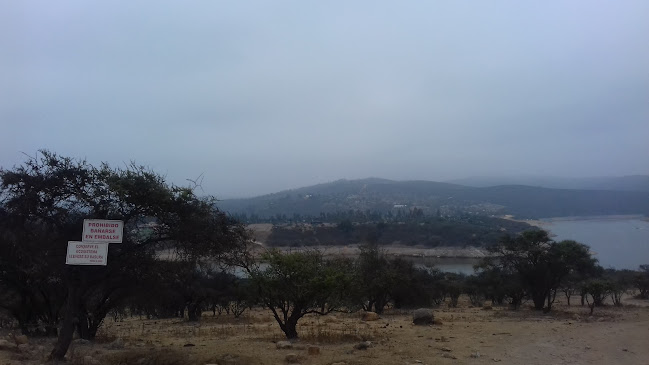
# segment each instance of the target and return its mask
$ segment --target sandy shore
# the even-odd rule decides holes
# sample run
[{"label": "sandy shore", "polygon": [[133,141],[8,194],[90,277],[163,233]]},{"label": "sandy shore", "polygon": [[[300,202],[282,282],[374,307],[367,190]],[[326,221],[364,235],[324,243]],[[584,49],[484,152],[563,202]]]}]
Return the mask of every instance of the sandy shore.
[{"label": "sandy shore", "polygon": [[[433,248],[415,247],[395,245],[379,246],[388,256],[399,257],[434,258],[472,258],[476,259],[489,256],[489,252],[485,249],[476,247],[469,247],[465,248],[455,247],[437,247]],[[312,250],[316,249],[322,252],[326,256],[356,257],[360,252],[359,245],[336,246],[295,247],[274,247],[284,252],[298,252]]]}]

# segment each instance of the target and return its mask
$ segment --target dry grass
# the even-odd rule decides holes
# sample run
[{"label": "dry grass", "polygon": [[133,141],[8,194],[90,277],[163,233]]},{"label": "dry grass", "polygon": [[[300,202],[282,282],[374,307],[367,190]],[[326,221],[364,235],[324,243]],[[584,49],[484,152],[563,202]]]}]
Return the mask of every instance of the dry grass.
[{"label": "dry grass", "polygon": [[193,363],[195,363],[193,359],[189,359],[186,355],[180,351],[167,349],[157,350],[128,349],[128,350],[110,354],[104,357],[102,363],[110,365],[183,365]]},{"label": "dry grass", "polygon": [[[322,317],[313,315],[304,317],[298,324],[299,341],[289,350],[276,350],[275,342],[286,339],[268,311],[256,308],[239,320],[225,314],[214,318],[207,312],[201,323],[191,323],[177,319],[153,320],[130,318],[120,322],[108,322],[102,327],[94,344],[72,346],[68,358],[71,365],[86,365],[86,355],[106,365],[137,364],[183,365],[187,364],[254,365],[284,364],[287,353],[296,353],[302,365],[329,365],[333,363],[390,365],[395,364],[414,364],[417,360],[424,364],[468,364],[493,363],[494,358],[508,364],[546,364],[549,358],[556,363],[567,363],[576,359],[581,363],[602,364],[607,363],[646,364],[649,352],[645,342],[649,335],[649,308],[642,306],[607,307],[596,309],[593,317],[587,316],[587,307],[558,305],[548,315],[525,308],[514,311],[499,306],[488,311],[469,306],[468,300],[461,300],[458,308],[435,308],[435,316],[444,324],[431,326],[412,326],[411,311],[388,309],[378,321],[362,322],[358,313],[337,313]],[[44,346],[45,351],[25,353],[0,351],[0,364],[40,364],[53,344],[54,339],[30,339],[32,348]],[[125,349],[112,350],[105,344],[118,338],[124,339]],[[370,341],[374,344],[368,350],[356,350],[353,346],[362,341]],[[312,344],[320,347],[320,355],[309,355],[308,348]],[[445,358],[442,347],[449,348],[456,359]],[[479,360],[470,356],[476,352],[481,354]]]}]

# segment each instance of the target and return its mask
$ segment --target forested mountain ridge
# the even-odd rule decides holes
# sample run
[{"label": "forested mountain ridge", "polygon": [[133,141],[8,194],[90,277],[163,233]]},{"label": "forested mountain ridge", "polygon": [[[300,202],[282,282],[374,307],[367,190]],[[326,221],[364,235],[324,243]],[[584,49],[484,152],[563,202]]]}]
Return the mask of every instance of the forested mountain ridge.
[{"label": "forested mountain ridge", "polygon": [[245,199],[233,199],[220,201],[218,207],[233,214],[253,215],[262,218],[267,218],[279,215],[291,216],[295,215],[317,217],[323,214],[354,210],[386,213],[416,208],[422,210],[424,214],[449,216],[461,214],[511,215],[527,219],[552,217],[627,214],[640,214],[649,215],[649,192],[600,190],[556,189],[517,185],[508,185],[488,187],[471,187],[455,184],[426,181],[397,181],[373,178],[354,180],[342,180]]},{"label": "forested mountain ridge", "polygon": [[558,189],[601,190],[630,191],[640,191],[649,192],[649,175],[628,175],[630,176],[610,177],[567,178],[540,176],[496,177],[480,176],[446,181],[450,183],[474,187],[490,187],[502,185],[525,185],[539,187]]}]

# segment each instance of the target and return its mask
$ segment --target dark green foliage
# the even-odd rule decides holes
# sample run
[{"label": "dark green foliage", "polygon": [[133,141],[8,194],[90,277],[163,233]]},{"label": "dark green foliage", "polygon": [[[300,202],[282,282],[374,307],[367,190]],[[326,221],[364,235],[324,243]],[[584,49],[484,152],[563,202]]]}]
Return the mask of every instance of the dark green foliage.
[{"label": "dark green foliage", "polygon": [[[514,276],[521,285],[525,292],[533,301],[535,309],[549,311],[562,281],[572,273],[588,274],[596,269],[596,261],[589,253],[587,246],[573,241],[567,241],[555,242],[550,240],[546,231],[538,230],[525,232],[515,237],[505,236],[499,244],[488,249],[496,256],[484,259],[481,265],[485,270],[500,271],[507,275]],[[519,304],[516,297],[514,304]]]},{"label": "dark green foliage", "polygon": [[585,294],[585,298],[590,308],[590,314],[592,314],[595,307],[603,306],[606,298],[610,295],[613,288],[613,284],[609,280],[595,279],[590,279],[583,284],[582,290]]},{"label": "dark green foliage", "polygon": [[649,299],[649,265],[640,265],[639,271],[636,275],[635,280],[635,285],[639,292],[638,296],[642,299]]},{"label": "dark green foliage", "polygon": [[[0,287],[5,299],[0,304],[12,311],[25,332],[34,333],[34,328],[45,333],[52,333],[62,314],[63,304],[67,302],[65,318],[70,324],[74,316],[80,320],[77,325],[80,336],[91,339],[98,327],[110,311],[123,305],[125,300],[147,287],[141,286],[146,273],[155,272],[159,262],[155,253],[162,251],[193,267],[203,258],[217,259],[223,254],[244,244],[247,239],[244,227],[216,208],[214,197],[201,198],[195,195],[192,188],[179,187],[167,184],[163,177],[144,167],[132,164],[120,169],[114,169],[105,164],[95,167],[82,160],[77,160],[42,151],[38,158],[29,158],[25,163],[10,170],[0,169]],[[81,240],[82,222],[84,218],[124,220],[125,224],[125,235],[123,244],[110,244],[108,263],[106,267],[65,267],[66,242]],[[61,358],[65,352],[62,346],[54,358]],[[154,228],[143,229],[145,223],[151,223]],[[66,332],[72,327],[64,325]]]},{"label": "dark green foliage", "polygon": [[358,301],[366,311],[373,311],[380,314],[388,303],[391,291],[394,289],[397,278],[393,271],[389,270],[390,262],[384,252],[380,251],[378,247],[374,245],[370,246],[360,246],[360,254],[357,260],[355,267],[354,293]]},{"label": "dark green foliage", "polygon": [[297,323],[304,315],[312,313],[322,315],[327,314],[341,307],[350,287],[351,279],[348,272],[344,271],[344,263],[325,260],[319,251],[288,253],[273,250],[263,255],[262,260],[268,264],[267,269],[251,268],[251,279],[257,290],[257,300],[272,312],[275,319],[288,339],[298,338]]},{"label": "dark green foliage", "polygon": [[446,274],[443,282],[442,283],[442,289],[447,297],[450,299],[449,307],[457,308],[459,298],[461,294],[465,291],[465,283],[464,285],[465,277],[462,275],[449,273]]},{"label": "dark green foliage", "polygon": [[604,277],[610,284],[610,295],[614,305],[618,306],[622,306],[622,296],[632,292],[634,288],[634,281],[638,273],[638,272],[630,270],[623,270],[607,269],[604,273]]},{"label": "dark green foliage", "polygon": [[270,236],[266,239],[265,243],[274,247],[299,246],[343,245],[353,243],[364,243],[381,246],[399,242],[410,245],[423,245],[428,247],[445,246],[486,246],[498,243],[504,231],[516,234],[530,228],[527,224],[498,218],[462,216],[464,217],[444,218],[428,217],[417,220],[410,219],[404,222],[375,222],[354,223],[346,219],[335,225],[293,225],[287,224],[274,226]]},{"label": "dark green foliage", "polygon": [[414,262],[401,258],[396,258],[391,260],[388,269],[394,274],[394,284],[390,291],[390,298],[395,308],[414,308],[429,307],[435,304],[437,298],[438,305],[443,295],[438,283],[443,279],[442,274],[438,271],[433,269],[419,268],[415,267]]},{"label": "dark green foliage", "polygon": [[[319,215],[334,215],[350,211],[371,212],[382,217],[372,221],[387,220],[390,213],[393,217],[399,214],[403,217],[410,214],[410,207],[420,208],[425,216],[436,216],[438,211],[442,216],[453,216],[466,214],[493,215],[511,214],[520,218],[532,218],[621,214],[649,214],[649,192],[645,191],[603,191],[560,189],[552,189],[528,186],[511,185],[476,188],[459,185],[425,181],[394,181],[382,179],[364,179],[360,180],[344,180],[246,199],[225,200],[222,205],[225,210],[235,214],[244,214],[249,218],[255,217],[264,221],[274,219],[271,223],[283,223],[277,217],[291,217],[296,213],[308,222],[310,216],[326,222]],[[394,204],[409,205],[405,213],[395,209]],[[353,222],[362,222],[360,220],[347,216]],[[344,218],[340,218],[330,222],[337,222]]]}]

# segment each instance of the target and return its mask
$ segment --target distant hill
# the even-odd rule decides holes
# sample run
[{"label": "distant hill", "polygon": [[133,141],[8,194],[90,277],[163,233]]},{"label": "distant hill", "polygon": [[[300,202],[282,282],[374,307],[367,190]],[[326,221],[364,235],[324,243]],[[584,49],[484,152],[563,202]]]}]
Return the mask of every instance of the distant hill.
[{"label": "distant hill", "polygon": [[637,191],[649,192],[649,176],[645,175],[632,175],[634,176],[612,177],[569,178],[534,176],[512,177],[473,177],[448,181],[451,183],[474,187],[489,187],[503,185],[523,185],[550,188],[561,189],[596,190]]},{"label": "distant hill", "polygon": [[495,215],[510,214],[520,218],[533,218],[627,214],[640,214],[649,215],[649,191],[568,189],[557,189],[519,185],[507,185],[487,187],[473,187],[456,184],[427,181],[396,181],[374,178],[355,180],[342,180],[245,199],[234,199],[221,201],[218,206],[227,212],[265,217],[296,214],[314,216],[325,213],[353,210],[386,212],[411,209],[415,207],[422,210],[427,214],[454,215],[460,213]]}]

